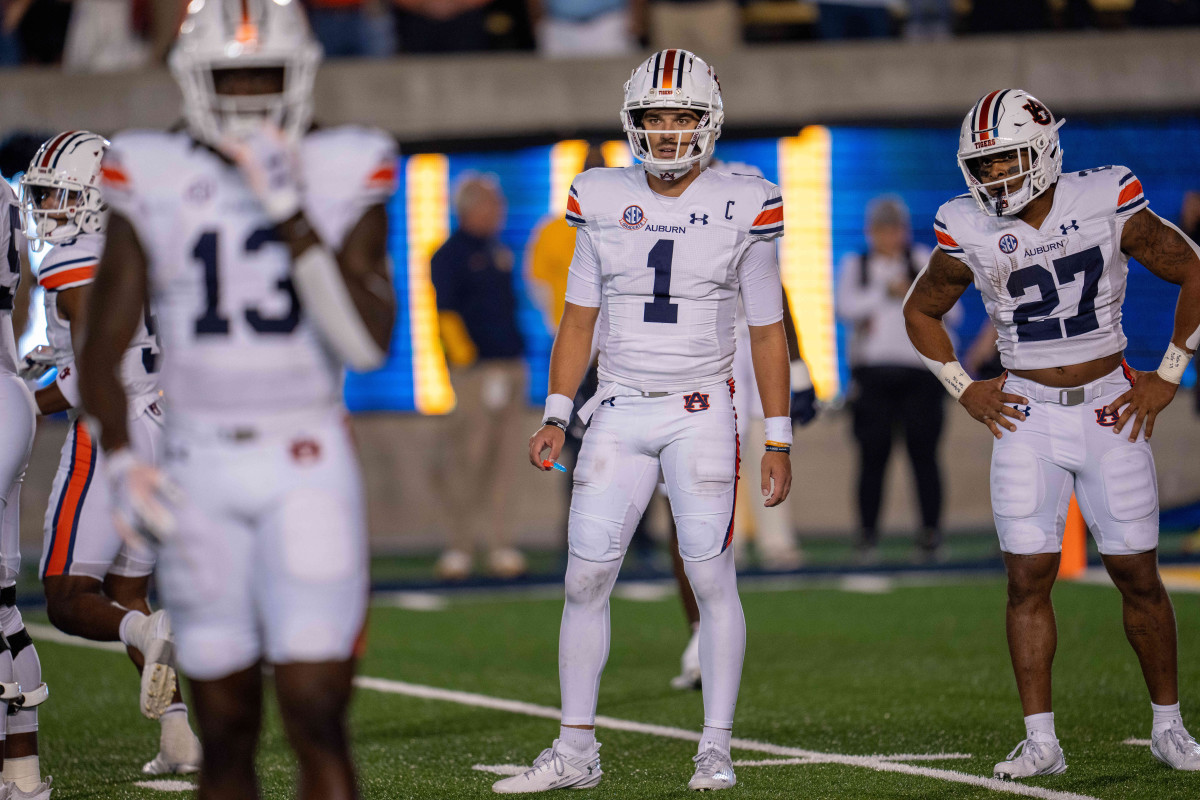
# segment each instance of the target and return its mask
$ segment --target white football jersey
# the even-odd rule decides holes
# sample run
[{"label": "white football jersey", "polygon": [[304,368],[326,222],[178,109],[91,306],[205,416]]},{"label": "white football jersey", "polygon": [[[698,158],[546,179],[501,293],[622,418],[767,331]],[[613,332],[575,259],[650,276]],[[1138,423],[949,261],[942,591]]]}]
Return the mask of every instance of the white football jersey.
[{"label": "white football jersey", "polygon": [[[772,240],[783,234],[783,203],[779,188],[763,178],[705,169],[678,199],[652,192],[643,167],[596,168],[577,176],[569,194],[566,220],[581,231],[565,297],[572,304],[601,308],[598,331],[600,380],[648,391],[680,391],[728,380],[736,344],[735,321],[740,292],[750,325],[769,325],[782,319],[782,288]],[[768,259],[743,259],[755,241],[771,249]]]},{"label": "white football jersey", "polygon": [[[282,411],[309,411],[341,403],[342,367],[302,310],[290,277],[291,256],[236,166],[183,132],[131,131],[114,137],[103,166],[105,197],[110,205],[133,224],[148,259],[151,295],[165,350],[163,386],[174,413],[258,415]],[[383,132],[357,127],[340,127],[309,132],[300,143],[305,215],[322,241],[336,254],[347,236],[368,209],[389,199],[396,185],[396,151],[394,140]]]},{"label": "white football jersey", "polygon": [[[54,353],[54,364],[60,371],[73,368],[75,359],[69,322],[60,316],[58,308],[58,292],[92,283],[104,245],[104,234],[83,234],[70,241],[54,245],[44,256],[38,269],[37,280],[44,293],[47,340]],[[157,394],[161,358],[154,319],[147,308],[122,360],[121,374],[122,382],[130,399]]]},{"label": "white football jersey", "polygon": [[984,214],[966,193],[941,206],[935,219],[935,233],[940,249],[965,263],[972,270],[987,311],[996,326],[1002,363],[1009,369],[1034,369],[1082,363],[1122,351],[1126,344],[1121,321],[1129,258],[1121,250],[1122,229],[1129,217],[1148,206],[1138,179],[1125,167],[1109,166],[1063,174],[1058,180],[1051,211],[1038,230],[1010,216],[995,217]]},{"label": "white football jersey", "polygon": [[12,320],[14,301],[21,275],[20,251],[27,246],[21,225],[17,199],[11,187],[4,181],[0,179],[0,374],[14,375],[17,370],[16,340]]}]

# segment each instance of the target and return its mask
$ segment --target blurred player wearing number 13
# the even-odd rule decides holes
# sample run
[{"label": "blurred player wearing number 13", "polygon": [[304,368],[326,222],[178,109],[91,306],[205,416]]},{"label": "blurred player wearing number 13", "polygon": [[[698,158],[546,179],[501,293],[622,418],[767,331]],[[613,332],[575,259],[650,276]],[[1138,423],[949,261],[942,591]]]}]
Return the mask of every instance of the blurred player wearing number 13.
[{"label": "blurred player wearing number 13", "polygon": [[557,459],[572,410],[572,399],[588,365],[594,329],[599,345],[599,390],[579,413],[590,420],[576,467],[568,532],[569,554],[559,648],[562,713],[560,735],[525,773],[495,783],[496,793],[521,793],[594,786],[602,779],[594,726],[600,677],[609,651],[608,600],[629,540],[662,474],[678,530],[679,549],[701,612],[700,640],[704,725],[690,789],[726,789],[736,782],[728,750],[745,646],[745,629],[730,546],[739,456],[731,381],[738,297],[743,298],[769,442],[761,467],[761,486],[768,505],[779,505],[791,487],[790,365],[783,323],[783,294],[773,241],[784,232],[780,188],[761,178],[723,173],[707,167],[724,118],[719,85],[710,65],[686,50],[664,50],[637,67],[626,85],[622,121],[639,166],[589,170],[576,178],[567,202],[566,218],[578,231],[563,315],[551,356],[550,389],[542,428],[530,439],[530,460],[543,471],[543,450]]},{"label": "blurred player wearing number 13", "polygon": [[[1122,595],[1124,629],[1141,665],[1152,705],[1151,752],[1174,769],[1200,771],[1200,748],[1184,727],[1179,708],[1176,621],[1157,569],[1159,511],[1155,471],[1149,445],[1157,414],[1170,402],[1200,339],[1200,258],[1193,242],[1150,210],[1139,180],[1125,167],[1106,166],[1063,175],[1058,121],[1040,101],[1020,89],[993,91],[976,102],[961,126],[958,158],[969,192],[941,206],[934,223],[938,246],[911,288],[904,312],[910,338],[923,360],[968,412],[992,431],[991,500],[1008,576],[1007,638],[1028,736],[993,771],[998,778],[1018,779],[1064,772],[1068,766],[1056,736],[1051,701],[1051,667],[1057,640],[1050,594],[1057,574],[1068,503],[1073,491],[1108,572]],[[1181,287],[1172,337],[1158,372],[1135,373],[1122,359],[1126,341],[1121,324],[1128,261],[1132,257],[1162,279]],[[979,288],[996,330],[1005,376],[973,382],[958,363],[941,319],[972,282]]]},{"label": "blurred player wearing number 13", "polygon": [[[386,253],[387,220],[383,204],[395,188],[395,148],[389,136],[363,128],[310,129],[312,81],[320,54],[298,4],[259,0],[212,0],[191,4],[170,62],[183,91],[186,132],[128,132],[115,137],[103,165],[105,196],[114,211],[93,292],[80,378],[84,405],[100,424],[100,443],[108,454],[120,504],[140,533],[159,542],[159,586],[174,624],[179,668],[190,680],[203,751],[199,796],[203,800],[246,800],[257,797],[254,760],[261,715],[262,662],[271,663],[285,730],[298,756],[300,799],[345,800],[357,796],[344,721],[369,588],[362,486],[341,403],[342,368],[371,369],[383,362],[395,314]],[[170,403],[162,471],[140,461],[128,449],[125,396],[115,370],[148,294],[157,313],[167,357],[161,381]]]}]

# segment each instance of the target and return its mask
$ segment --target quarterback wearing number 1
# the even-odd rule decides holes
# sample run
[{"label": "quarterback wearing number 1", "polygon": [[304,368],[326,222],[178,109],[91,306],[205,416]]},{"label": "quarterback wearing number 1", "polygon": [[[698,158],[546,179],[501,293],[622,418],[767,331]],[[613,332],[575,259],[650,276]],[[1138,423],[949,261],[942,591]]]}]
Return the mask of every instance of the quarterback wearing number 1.
[{"label": "quarterback wearing number 1", "polygon": [[[905,306],[906,325],[915,348],[952,395],[994,434],[990,497],[1008,575],[1007,633],[1027,736],[994,770],[995,777],[1013,779],[1062,773],[1068,766],[1055,733],[1051,699],[1051,669],[1057,633],[1050,594],[1057,572],[1068,502],[1074,493],[1107,570],[1122,595],[1124,630],[1139,660],[1152,705],[1151,752],[1175,770],[1200,770],[1200,748],[1184,727],[1179,710],[1175,619],[1157,568],[1159,498],[1149,441],[1158,415],[1171,400],[1200,339],[1200,258],[1193,242],[1150,210],[1140,182],[1130,169],[1115,165],[1062,174],[1061,121],[1028,92],[1013,89],[992,91],[977,102],[961,125],[958,159],[969,191],[942,206],[934,222],[938,247],[915,282]],[[1157,372],[1135,372],[1123,360],[1122,306],[1130,257],[1180,289],[1172,336]],[[941,319],[973,281],[996,328],[1005,376],[973,383],[958,363]]]},{"label": "quarterback wearing number 1", "polygon": [[588,365],[594,330],[599,344],[599,389],[579,413],[590,420],[576,467],[569,523],[569,554],[559,648],[562,713],[560,735],[527,772],[495,783],[497,793],[517,793],[596,786],[602,777],[594,730],[599,682],[609,651],[608,599],[632,533],[662,474],[677,526],[679,549],[699,606],[704,725],[690,789],[729,789],[736,781],[728,750],[745,646],[745,629],[730,546],[739,456],[731,379],[738,297],[743,298],[768,440],[760,471],[766,505],[775,506],[787,496],[791,479],[790,365],[783,322],[783,295],[773,239],[784,233],[780,188],[760,177],[720,172],[707,167],[724,117],[719,84],[711,67],[689,51],[665,49],[638,66],[627,83],[621,118],[638,166],[589,170],[576,178],[567,200],[566,220],[578,230],[563,314],[551,357],[550,385],[543,425],[530,440],[530,460],[541,470],[544,450],[557,459],[576,392]]}]

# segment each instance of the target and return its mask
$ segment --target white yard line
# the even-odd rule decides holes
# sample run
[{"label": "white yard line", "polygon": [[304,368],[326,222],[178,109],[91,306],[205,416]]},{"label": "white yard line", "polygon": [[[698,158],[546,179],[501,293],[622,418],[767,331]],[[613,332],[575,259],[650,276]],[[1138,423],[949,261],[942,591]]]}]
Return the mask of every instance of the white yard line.
[{"label": "white yard line", "polygon": [[197,787],[196,783],[179,780],[152,780],[148,781],[135,782],[133,785],[137,787],[167,792],[176,792],[195,791]]},{"label": "white yard line", "polygon": [[1123,744],[1134,746],[1142,746],[1149,747],[1152,743],[1150,739],[1131,738],[1133,737],[1124,740]]},{"label": "white yard line", "polygon": [[[948,770],[917,766],[888,760],[888,756],[858,756],[823,752],[783,746],[748,739],[735,738],[730,741],[732,749],[753,751],[786,758],[836,764],[923,777],[976,786],[997,792],[1051,800],[1099,800],[1090,796],[1057,791]],[[366,676],[358,676],[354,684],[361,689],[430,700],[435,700],[553,720],[560,719],[560,709],[479,694]],[[597,716],[596,727],[651,735],[671,739],[698,742],[701,735],[695,731],[603,716]],[[27,626],[34,639],[109,651],[125,651],[121,644],[94,642],[63,634],[48,626],[31,624]]]}]

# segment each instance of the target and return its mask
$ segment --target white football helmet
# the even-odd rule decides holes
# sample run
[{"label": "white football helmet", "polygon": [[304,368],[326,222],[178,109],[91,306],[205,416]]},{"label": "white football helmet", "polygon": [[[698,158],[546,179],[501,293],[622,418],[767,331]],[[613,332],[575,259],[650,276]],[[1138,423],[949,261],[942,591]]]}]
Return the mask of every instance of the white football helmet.
[{"label": "white football helmet", "polygon": [[[668,49],[659,52],[637,67],[625,85],[621,120],[633,153],[647,171],[665,180],[671,180],[685,173],[698,161],[703,168],[711,158],[724,121],[724,114],[719,82],[711,66],[687,50]],[[648,131],[641,125],[645,111],[655,108],[682,109],[693,110],[701,117],[697,128],[684,133],[690,134],[690,141],[681,141],[674,158],[656,158],[650,149]]]},{"label": "white football helmet", "polygon": [[82,233],[97,233],[103,230],[105,206],[99,186],[101,162],[109,142],[99,135],[86,131],[68,131],[55,136],[41,145],[20,181],[20,209],[23,227],[34,250],[39,252],[45,244],[55,244],[70,240]]},{"label": "white football helmet", "polygon": [[[306,132],[312,119],[312,90],[322,50],[313,37],[298,0],[191,0],[168,64],[183,93],[185,118],[194,137],[213,146],[227,136],[236,136],[257,128],[266,120],[275,124],[294,142]],[[216,77],[222,70],[273,69],[282,71],[282,91],[265,94],[218,94]]]},{"label": "white football helmet", "polygon": [[[994,90],[979,100],[965,117],[960,130],[958,161],[971,194],[984,212],[992,216],[1014,215],[1055,183],[1061,174],[1062,154],[1058,131],[1066,120],[1056,120],[1047,107],[1027,92],[1017,89]],[[1020,158],[1018,173],[986,183],[979,180],[979,159],[983,156],[994,155],[1015,150]],[[1020,187],[1012,191],[1007,190],[1007,183],[1023,178]]]}]

